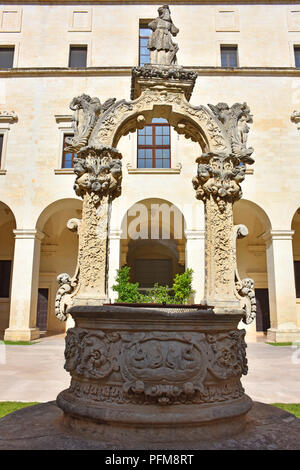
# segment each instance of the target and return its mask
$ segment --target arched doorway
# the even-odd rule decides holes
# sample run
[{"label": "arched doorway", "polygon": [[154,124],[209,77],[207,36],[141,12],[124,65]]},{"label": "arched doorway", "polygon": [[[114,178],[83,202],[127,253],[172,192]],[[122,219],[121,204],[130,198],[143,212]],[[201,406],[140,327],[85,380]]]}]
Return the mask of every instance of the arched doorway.
[{"label": "arched doorway", "polygon": [[14,215],[10,208],[2,202],[0,202],[0,337],[3,338],[5,329],[9,327],[10,303],[11,285],[14,249],[14,235],[13,231],[16,227],[16,223]]},{"label": "arched doorway", "polygon": [[44,232],[44,237],[41,244],[37,313],[37,327],[42,331],[48,331],[59,332],[65,330],[65,324],[61,322],[56,318],[54,309],[55,303],[55,297],[58,287],[56,279],[58,274],[65,272],[73,275],[76,267],[78,248],[78,239],[76,234],[72,233],[67,227],[68,220],[74,218],[81,219],[82,202],[78,199],[63,199],[54,202],[45,209],[41,214],[38,220],[37,225],[38,230]]},{"label": "arched doorway", "polygon": [[291,227],[294,232],[292,244],[293,246],[293,258],[294,262],[295,280],[296,299],[297,309],[297,323],[300,328],[300,207],[295,213],[293,218]]},{"label": "arched doorway", "polygon": [[138,282],[141,292],[146,292],[156,284],[162,285],[171,287],[176,274],[184,272],[185,266],[185,244],[186,242],[184,233],[185,223],[183,215],[180,210],[169,201],[157,198],[142,200],[135,204],[127,211],[122,223],[121,253],[120,266],[127,265],[131,267],[131,278],[132,282]]},{"label": "arched doorway", "polygon": [[257,306],[256,320],[248,328],[252,333],[259,332],[266,332],[270,327],[270,311],[269,300],[268,279],[265,241],[261,236],[266,232],[270,230],[270,221],[263,209],[251,201],[243,199],[235,204],[233,209],[234,217],[234,223],[247,226],[249,233],[246,237],[237,241],[237,258],[238,270],[242,279],[248,277],[253,279],[255,283],[255,290]]}]

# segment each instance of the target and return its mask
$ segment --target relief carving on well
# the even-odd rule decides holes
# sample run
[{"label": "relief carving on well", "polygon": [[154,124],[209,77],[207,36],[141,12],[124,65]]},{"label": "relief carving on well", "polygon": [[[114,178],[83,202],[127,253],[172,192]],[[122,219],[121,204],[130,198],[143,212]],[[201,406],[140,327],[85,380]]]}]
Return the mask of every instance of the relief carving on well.
[{"label": "relief carving on well", "polygon": [[[85,379],[93,379],[94,392],[90,398],[101,401],[108,399],[114,402],[114,396],[118,397],[119,402],[123,396],[124,402],[152,404],[156,403],[162,405],[175,403],[209,402],[213,393],[222,400],[222,390],[227,389],[224,400],[235,397],[238,389],[241,395],[244,389],[239,385],[240,376],[247,373],[246,345],[244,341],[245,330],[234,330],[223,333],[189,333],[181,334],[163,332],[139,333],[121,332],[123,333],[98,331],[95,333],[79,328],[68,329],[66,342],[65,359],[65,369],[72,374],[72,385],[69,391],[79,394],[85,389]],[[102,391],[106,389],[106,397],[102,396]],[[88,398],[89,393],[85,392],[84,397]],[[107,392],[111,387],[111,394]]]}]

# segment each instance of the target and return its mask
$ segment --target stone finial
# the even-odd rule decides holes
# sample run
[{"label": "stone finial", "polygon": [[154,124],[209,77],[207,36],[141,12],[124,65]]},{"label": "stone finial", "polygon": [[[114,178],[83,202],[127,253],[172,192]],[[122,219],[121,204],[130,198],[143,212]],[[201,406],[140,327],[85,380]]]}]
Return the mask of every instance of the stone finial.
[{"label": "stone finial", "polygon": [[168,5],[162,5],[158,10],[159,15],[155,20],[151,21],[148,25],[152,32],[149,38],[148,44],[148,48],[150,51],[150,61],[152,65],[177,65],[177,60],[176,55],[179,49],[177,44],[173,42],[172,37],[178,34],[179,30],[172,22],[170,9]]},{"label": "stone finial", "polygon": [[251,156],[254,150],[252,147],[247,148],[246,144],[248,139],[249,127],[247,123],[253,123],[252,115],[250,113],[250,109],[246,103],[234,103],[231,107],[226,103],[219,103],[216,105],[207,104],[217,118],[221,121],[230,140],[231,141],[232,153],[244,163],[251,164],[255,162]]},{"label": "stone finial", "polygon": [[254,160],[251,156],[254,150],[252,147],[247,147],[247,140],[249,129],[248,123],[253,123],[249,108],[246,103],[241,104],[237,103],[230,107],[225,103],[218,103],[216,106],[208,105],[214,114],[223,125],[231,146],[231,153],[227,155],[223,153],[218,154],[208,153],[201,155],[196,161],[198,164],[197,176],[193,179],[193,184],[196,191],[196,197],[205,201],[210,195],[214,196],[221,212],[224,208],[225,200],[233,202],[241,197],[242,193],[240,183],[244,180],[246,172],[246,164],[253,164]]},{"label": "stone finial", "polygon": [[74,137],[66,139],[66,142],[74,152],[88,145],[88,142],[92,132],[99,117],[106,112],[109,108],[115,104],[117,98],[110,98],[102,105],[98,97],[89,97],[91,96],[84,94],[73,98],[69,108],[74,111],[73,122],[72,126],[74,130]]}]

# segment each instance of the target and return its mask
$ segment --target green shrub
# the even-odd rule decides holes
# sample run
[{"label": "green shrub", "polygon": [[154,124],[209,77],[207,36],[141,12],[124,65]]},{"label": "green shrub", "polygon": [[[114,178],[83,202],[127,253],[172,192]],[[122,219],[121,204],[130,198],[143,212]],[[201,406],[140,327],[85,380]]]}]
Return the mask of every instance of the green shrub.
[{"label": "green shrub", "polygon": [[167,286],[159,286],[158,283],[155,283],[153,288],[149,291],[147,295],[143,296],[143,302],[152,303],[160,303],[158,304],[166,303],[168,304],[173,302],[173,298],[169,295],[169,287]]},{"label": "green shrub", "polygon": [[180,274],[176,274],[172,289],[174,293],[174,297],[175,303],[177,303],[186,304],[190,297],[195,291],[192,288],[192,280],[193,270],[188,268],[184,273]]},{"label": "green shrub", "polygon": [[141,302],[141,295],[138,290],[139,284],[130,282],[130,266],[123,266],[122,268],[118,269],[117,274],[116,280],[116,284],[112,287],[114,291],[118,292],[118,297],[117,302],[133,303],[137,303]]},{"label": "green shrub", "polygon": [[147,294],[143,295],[139,292],[139,283],[130,283],[130,266],[124,266],[117,271],[116,283],[113,287],[114,291],[118,292],[118,297],[117,302],[132,303],[164,303],[168,304],[173,303],[186,304],[190,297],[195,292],[192,288],[192,280],[193,270],[188,268],[183,274],[176,274],[172,289],[174,293],[174,298],[169,293],[169,286],[160,286],[156,282],[154,286]]}]

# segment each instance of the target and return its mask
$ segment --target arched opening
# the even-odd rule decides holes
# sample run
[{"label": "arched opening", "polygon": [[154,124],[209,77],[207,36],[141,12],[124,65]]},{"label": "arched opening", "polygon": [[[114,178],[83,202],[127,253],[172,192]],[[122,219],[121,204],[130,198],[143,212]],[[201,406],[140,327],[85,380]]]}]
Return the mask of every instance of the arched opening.
[{"label": "arched opening", "polygon": [[38,220],[37,224],[37,228],[44,233],[44,237],[41,246],[38,296],[37,315],[37,326],[41,331],[62,332],[65,330],[65,325],[56,318],[54,310],[56,292],[58,287],[56,279],[58,274],[65,272],[73,275],[76,267],[78,248],[78,237],[67,228],[67,223],[70,218],[81,218],[82,206],[81,200],[77,199],[62,199],[51,204],[43,211]]},{"label": "arched opening", "polygon": [[16,227],[16,223],[14,215],[10,208],[2,202],[0,202],[0,335],[2,340],[5,329],[9,327],[10,304],[11,283],[14,252],[14,235],[13,231]]},{"label": "arched opening", "polygon": [[296,297],[297,311],[297,322],[300,326],[300,207],[294,215],[292,221],[292,225],[291,227],[294,232],[292,244],[293,246],[293,258],[294,262],[295,282]]},{"label": "arched opening", "polygon": [[162,285],[171,287],[176,274],[184,272],[185,266],[185,244],[186,242],[184,233],[185,223],[183,215],[180,210],[169,201],[163,199],[151,198],[140,201],[132,206],[126,213],[123,219],[122,226],[121,253],[120,266],[128,265],[131,269],[131,281],[139,283],[140,291],[145,293],[157,283]]},{"label": "arched opening", "polygon": [[237,258],[238,270],[241,278],[248,277],[254,279],[257,305],[256,321],[250,327],[251,331],[261,332],[265,333],[270,326],[270,314],[266,250],[265,240],[261,237],[265,232],[269,231],[271,226],[269,219],[263,209],[256,204],[248,200],[242,199],[235,204],[233,209],[234,219],[234,224],[242,224],[247,226],[249,233],[246,237],[237,241]]}]

